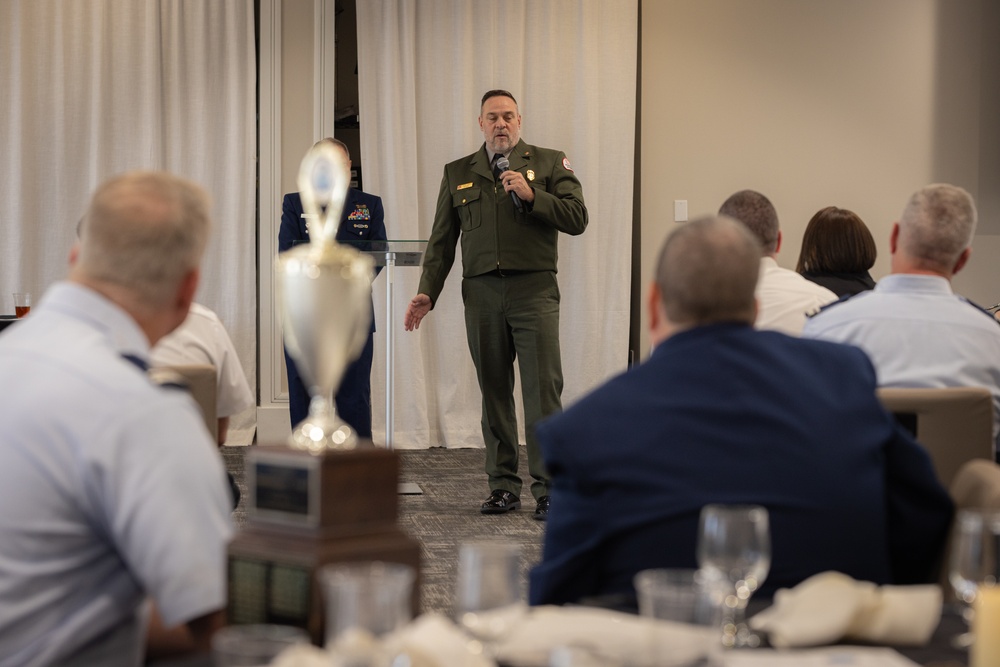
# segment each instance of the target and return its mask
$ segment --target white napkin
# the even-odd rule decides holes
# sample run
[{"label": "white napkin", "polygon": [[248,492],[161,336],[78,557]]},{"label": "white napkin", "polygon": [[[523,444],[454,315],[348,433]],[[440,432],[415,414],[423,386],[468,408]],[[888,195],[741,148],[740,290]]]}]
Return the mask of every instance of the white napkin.
[{"label": "white napkin", "polygon": [[[499,646],[498,657],[500,662],[521,667],[547,667],[553,649],[570,646],[587,648],[604,660],[603,664],[656,665],[665,667],[688,664],[706,655],[715,631],[711,628],[654,620],[634,615],[597,608],[541,606],[532,608],[510,631]],[[654,646],[670,646],[670,655],[651,655],[649,647]]]},{"label": "white napkin", "polygon": [[896,645],[925,645],[940,621],[942,593],[938,585],[904,586],[876,586],[868,582],[861,582],[839,572],[824,572],[811,577],[792,589],[778,590],[773,606],[752,617],[749,622],[754,629],[767,632],[772,645],[779,648],[823,645],[836,642],[842,639]]},{"label": "white napkin", "polygon": [[725,657],[725,667],[919,667],[919,665],[892,649],[886,648],[846,646],[824,648],[783,650],[757,649],[748,651],[742,650],[732,651]]},{"label": "white napkin", "polygon": [[384,648],[392,655],[406,654],[409,658],[411,667],[496,667],[493,660],[471,650],[474,645],[463,631],[444,615],[437,613],[431,613],[422,615],[404,627],[388,635],[383,641]]},{"label": "white napkin", "polygon": [[475,645],[466,634],[442,614],[425,614],[398,630],[384,637],[381,641],[364,631],[358,631],[344,637],[334,645],[328,645],[326,650],[307,644],[293,646],[284,651],[272,662],[270,667],[339,667],[343,665],[367,664],[404,665],[411,667],[496,667],[493,660],[471,650]]},{"label": "white napkin", "polygon": [[284,650],[270,663],[271,667],[330,667],[330,655],[324,650],[309,644],[298,644],[289,647]]}]

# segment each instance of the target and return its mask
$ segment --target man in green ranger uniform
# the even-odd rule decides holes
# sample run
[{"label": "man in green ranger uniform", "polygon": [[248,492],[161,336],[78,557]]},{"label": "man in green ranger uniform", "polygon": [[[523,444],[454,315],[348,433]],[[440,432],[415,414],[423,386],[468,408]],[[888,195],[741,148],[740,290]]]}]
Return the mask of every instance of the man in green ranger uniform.
[{"label": "man in green ranger uniform", "polygon": [[578,236],[589,222],[580,184],[563,152],[529,145],[520,140],[521,119],[515,98],[508,91],[490,90],[483,97],[478,121],[486,142],[477,152],[446,165],[417,295],[409,303],[403,324],[408,332],[416,328],[434,306],[454,261],[456,244],[461,238],[463,273],[462,291],[468,340],[483,398],[482,427],[486,449],[486,469],[492,494],[480,506],[483,514],[498,514],[519,508],[522,481],[518,475],[518,437],[513,393],[515,357],[519,364],[526,425],[527,453],[536,507],[534,518],[545,521],[549,509],[548,478],[533,427],[542,418],[561,409],[562,374],[559,341],[559,291],[556,279],[559,231]]}]

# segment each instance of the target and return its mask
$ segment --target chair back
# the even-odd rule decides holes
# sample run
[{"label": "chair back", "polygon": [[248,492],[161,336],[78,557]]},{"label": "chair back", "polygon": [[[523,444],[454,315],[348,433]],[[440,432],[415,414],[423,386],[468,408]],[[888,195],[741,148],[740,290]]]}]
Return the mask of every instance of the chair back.
[{"label": "chair back", "polygon": [[894,414],[904,424],[915,424],[914,436],[929,452],[939,479],[948,488],[964,463],[975,459],[994,461],[993,418],[993,403],[990,390],[980,387],[915,388],[896,388],[882,387],[877,390],[879,398],[886,409]]},{"label": "chair back", "polygon": [[150,368],[149,372],[151,377],[158,383],[169,382],[179,384],[186,387],[201,410],[205,424],[212,438],[213,442],[217,442],[218,432],[217,401],[218,384],[216,366],[209,364],[186,364]]},{"label": "chair back", "polygon": [[974,460],[963,465],[958,472],[950,486],[950,493],[955,503],[957,509],[971,509],[975,508],[1000,511],[1000,465],[990,461]]}]

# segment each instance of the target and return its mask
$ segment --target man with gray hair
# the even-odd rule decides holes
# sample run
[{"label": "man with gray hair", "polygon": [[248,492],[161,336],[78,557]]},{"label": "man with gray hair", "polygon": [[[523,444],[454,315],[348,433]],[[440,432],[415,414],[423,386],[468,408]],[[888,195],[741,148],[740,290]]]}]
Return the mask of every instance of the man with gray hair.
[{"label": "man with gray hair", "polygon": [[770,513],[772,560],[764,591],[795,585],[814,574],[831,569],[875,583],[912,583],[932,580],[953,510],[948,494],[935,477],[928,454],[896,425],[875,396],[875,373],[865,355],[855,348],[752,329],[761,246],[745,227],[729,218],[706,218],[681,226],[668,238],[661,252],[647,305],[654,348],[650,358],[539,425],[538,435],[552,482],[552,496],[542,562],[531,574],[530,599],[533,604],[574,602],[589,597],[632,596],[632,577],[643,568],[694,568],[700,509],[710,503],[763,505]]},{"label": "man with gray hair", "polygon": [[865,292],[823,310],[806,323],[803,336],[861,346],[875,366],[880,386],[938,388],[956,386],[976,386],[988,388],[994,396],[994,436],[1000,431],[1000,326],[990,314],[952,292],[951,280],[968,262],[977,219],[976,207],[970,193],[957,186],[932,183],[913,194],[890,234],[891,274],[881,279],[873,291]]},{"label": "man with gray hair", "polygon": [[761,193],[751,190],[742,190],[730,196],[721,207],[719,213],[737,220],[745,225],[760,242],[762,249],[756,295],[758,305],[757,328],[781,331],[790,335],[800,335],[807,315],[836,300],[837,296],[834,292],[805,278],[797,272],[779,266],[776,259],[782,243],[782,236],[776,211],[769,199]]},{"label": "man with gray hair", "polygon": [[209,236],[209,206],[206,194],[192,183],[160,172],[134,172],[111,179],[96,190],[71,255],[69,279],[50,288],[36,310],[0,336],[0,421],[5,427],[0,454],[0,522],[0,665],[142,665],[151,598],[166,628],[174,628],[190,647],[206,650],[211,632],[221,624],[226,599],[225,554],[232,532],[228,486],[221,461],[190,395],[153,384],[144,371],[151,346],[185,320],[199,281],[199,264]]}]

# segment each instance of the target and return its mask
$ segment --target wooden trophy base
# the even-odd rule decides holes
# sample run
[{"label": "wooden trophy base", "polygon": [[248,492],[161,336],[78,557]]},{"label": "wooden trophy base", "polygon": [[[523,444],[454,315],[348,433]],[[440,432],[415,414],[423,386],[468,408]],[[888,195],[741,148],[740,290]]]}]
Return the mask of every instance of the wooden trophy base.
[{"label": "wooden trophy base", "polygon": [[396,526],[398,511],[398,454],[366,444],[354,450],[324,452],[318,455],[281,446],[254,446],[247,463],[249,525],[236,536],[229,548],[229,622],[234,624],[275,623],[305,628],[318,646],[324,644],[324,601],[317,573],[325,565],[333,563],[383,561],[413,566],[417,575],[412,598],[413,614],[419,614],[420,545]]}]

